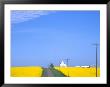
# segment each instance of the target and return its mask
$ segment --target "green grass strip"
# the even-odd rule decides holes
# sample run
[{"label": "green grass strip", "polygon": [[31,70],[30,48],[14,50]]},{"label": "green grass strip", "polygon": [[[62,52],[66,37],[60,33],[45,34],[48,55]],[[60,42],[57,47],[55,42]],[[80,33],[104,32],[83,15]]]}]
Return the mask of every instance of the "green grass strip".
[{"label": "green grass strip", "polygon": [[50,69],[56,78],[57,77],[66,77],[63,73],[53,68],[50,68]]}]

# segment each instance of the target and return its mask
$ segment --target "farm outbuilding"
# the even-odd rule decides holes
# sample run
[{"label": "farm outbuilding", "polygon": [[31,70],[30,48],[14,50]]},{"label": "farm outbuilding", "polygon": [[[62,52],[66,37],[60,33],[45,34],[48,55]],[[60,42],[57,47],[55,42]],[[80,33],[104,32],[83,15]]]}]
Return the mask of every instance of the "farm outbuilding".
[{"label": "farm outbuilding", "polygon": [[67,66],[64,62],[63,60],[60,64],[60,67],[67,67]]}]

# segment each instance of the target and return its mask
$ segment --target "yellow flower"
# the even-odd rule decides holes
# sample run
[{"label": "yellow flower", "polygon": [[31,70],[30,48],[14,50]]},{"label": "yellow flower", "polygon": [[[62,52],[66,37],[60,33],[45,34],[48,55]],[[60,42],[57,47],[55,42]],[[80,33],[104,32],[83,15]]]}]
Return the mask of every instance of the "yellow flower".
[{"label": "yellow flower", "polygon": [[11,76],[14,77],[41,77],[43,69],[41,68],[43,67],[37,66],[27,66],[25,67],[11,67]]},{"label": "yellow flower", "polygon": [[[75,67],[56,67],[54,68],[60,71],[67,76],[72,77],[96,77],[96,68],[94,67],[87,68]],[[98,66],[98,73],[97,71],[98,74],[98,78],[100,75],[100,69]]]}]

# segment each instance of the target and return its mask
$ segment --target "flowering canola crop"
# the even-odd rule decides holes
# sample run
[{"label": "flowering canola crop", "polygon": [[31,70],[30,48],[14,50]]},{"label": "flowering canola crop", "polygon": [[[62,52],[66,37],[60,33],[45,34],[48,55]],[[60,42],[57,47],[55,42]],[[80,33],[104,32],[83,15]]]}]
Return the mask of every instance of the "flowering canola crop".
[{"label": "flowering canola crop", "polygon": [[11,76],[14,77],[41,77],[43,69],[41,68],[43,67],[37,66],[25,66],[23,67],[11,67]]},{"label": "flowering canola crop", "polygon": [[[94,67],[87,68],[77,67],[56,67],[54,68],[60,71],[65,75],[71,77],[96,77],[96,68]],[[99,78],[100,74],[100,69],[98,66],[98,72],[97,73]]]}]

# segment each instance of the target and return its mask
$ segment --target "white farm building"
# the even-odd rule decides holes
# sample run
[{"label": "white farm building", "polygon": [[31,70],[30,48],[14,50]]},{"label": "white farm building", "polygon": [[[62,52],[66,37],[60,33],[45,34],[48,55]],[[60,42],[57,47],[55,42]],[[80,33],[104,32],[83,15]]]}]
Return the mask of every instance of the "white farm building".
[{"label": "white farm building", "polygon": [[63,61],[60,63],[60,67],[67,67],[67,66]]}]

